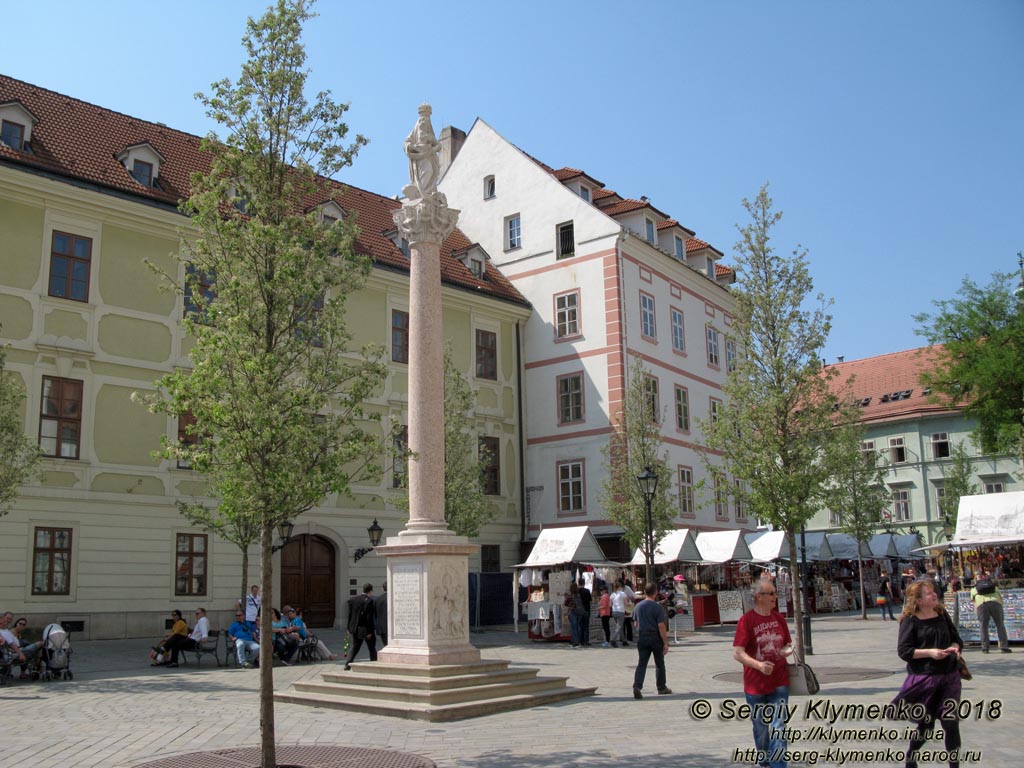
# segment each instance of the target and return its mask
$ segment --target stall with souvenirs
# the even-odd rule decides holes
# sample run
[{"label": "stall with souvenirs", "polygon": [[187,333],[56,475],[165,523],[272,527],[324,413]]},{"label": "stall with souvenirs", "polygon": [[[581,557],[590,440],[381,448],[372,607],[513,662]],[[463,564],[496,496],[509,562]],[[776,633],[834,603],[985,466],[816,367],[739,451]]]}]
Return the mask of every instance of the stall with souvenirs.
[{"label": "stall with souvenirs", "polygon": [[[653,559],[655,568],[654,578],[660,589],[659,599],[665,607],[669,620],[669,629],[676,637],[678,632],[694,628],[690,589],[683,571],[689,565],[695,565],[702,560],[693,532],[689,529],[678,529],[667,532],[657,543]],[[629,564],[634,570],[635,584],[642,584],[645,579],[646,555],[642,549],[637,548]],[[637,598],[642,599],[641,589],[637,587]]]},{"label": "stall with souvenirs", "polygon": [[750,587],[759,571],[752,566],[750,551],[740,530],[697,533],[696,544],[700,559],[698,563],[686,565],[683,572],[685,585],[689,595],[690,612],[694,629],[711,624],[720,624],[737,621],[752,604]]},{"label": "stall with souvenirs", "polygon": [[[779,612],[785,614],[794,612],[793,595],[793,580],[789,563],[791,554],[786,533],[782,531],[759,531],[743,535],[754,563],[767,565],[770,574],[775,578]],[[797,535],[797,562],[801,561],[801,549],[805,547],[808,564],[816,564],[831,561],[833,556],[825,533],[805,533],[802,539]]]},{"label": "stall with souvenirs", "polygon": [[[958,623],[961,637],[965,642],[980,642],[980,628],[970,590],[977,582],[982,571],[990,573],[1002,597],[1005,627],[1010,641],[1024,641],[1024,528],[1024,492],[961,496],[955,533],[949,545],[951,553],[947,559],[950,585],[961,586],[960,590],[948,589],[944,597],[946,608]],[[994,639],[996,629],[990,624],[990,639]]]},{"label": "stall with souvenirs", "polygon": [[[523,563],[515,565],[513,582],[514,598],[521,610],[514,612],[515,631],[519,631],[520,613],[525,614],[529,638],[534,640],[571,641],[571,628],[564,604],[571,585],[579,573],[592,591],[596,579],[612,582],[622,574],[625,565],[608,561],[588,526],[562,528],[548,528],[541,531],[527,560]],[[520,588],[525,589],[526,601],[520,601]],[[591,618],[597,614],[595,601]]]}]

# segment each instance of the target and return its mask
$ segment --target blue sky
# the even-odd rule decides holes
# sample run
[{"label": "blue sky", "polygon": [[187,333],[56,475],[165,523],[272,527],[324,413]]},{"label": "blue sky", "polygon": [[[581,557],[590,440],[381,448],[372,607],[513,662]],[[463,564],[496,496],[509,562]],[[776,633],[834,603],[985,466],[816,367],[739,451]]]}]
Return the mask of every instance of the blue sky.
[{"label": "blue sky", "polygon": [[[824,356],[853,359],[920,346],[912,316],[953,295],[965,275],[985,283],[993,272],[1016,270],[1016,252],[1024,248],[1024,3],[1019,0],[859,0],[847,2],[741,0],[641,2],[565,1],[391,3],[321,0],[305,35],[313,85],[351,103],[349,127],[372,140],[340,180],[381,193],[395,195],[407,179],[401,145],[423,100],[433,104],[435,129],[450,124],[468,130],[478,115],[519,147],[550,165],[580,167],[626,197],[644,196],[725,253],[729,264],[743,197],[753,197],[766,180],[784,217],[774,244],[787,253],[800,242],[807,250],[816,289],[834,299],[834,327]],[[266,3],[244,0],[155,2],[35,0],[31,23],[4,39],[3,73],[100,105],[201,135],[214,127],[192,95],[219,78],[236,76],[243,56],[240,44],[246,16],[261,14]]]}]

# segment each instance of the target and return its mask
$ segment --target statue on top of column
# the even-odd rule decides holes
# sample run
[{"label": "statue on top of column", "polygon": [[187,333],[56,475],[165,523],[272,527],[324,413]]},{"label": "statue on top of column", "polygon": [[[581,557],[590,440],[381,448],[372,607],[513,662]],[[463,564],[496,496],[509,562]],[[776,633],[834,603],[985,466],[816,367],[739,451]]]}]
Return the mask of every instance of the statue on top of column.
[{"label": "statue on top of column", "polygon": [[403,145],[405,153],[409,159],[410,184],[403,188],[403,194],[411,200],[430,198],[437,190],[437,183],[440,172],[439,155],[442,147],[437,140],[430,119],[432,108],[426,103],[418,108],[419,118]]}]

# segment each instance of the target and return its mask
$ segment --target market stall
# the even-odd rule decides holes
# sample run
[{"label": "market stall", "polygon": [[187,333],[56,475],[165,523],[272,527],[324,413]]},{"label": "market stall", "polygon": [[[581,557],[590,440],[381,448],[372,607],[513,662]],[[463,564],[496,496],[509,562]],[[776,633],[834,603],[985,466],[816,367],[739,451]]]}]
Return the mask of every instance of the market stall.
[{"label": "market stall", "polygon": [[[744,538],[750,550],[753,562],[760,563],[767,563],[783,561],[789,562],[790,558],[788,539],[785,531],[760,531],[745,534]],[[797,559],[800,563],[803,542],[808,562],[826,561],[833,557],[825,533],[805,533],[801,542],[801,535],[797,534]],[[776,573],[776,584],[779,611],[784,614],[791,613],[793,609],[793,602],[791,568],[780,565]]]},{"label": "market stall", "polygon": [[[988,494],[961,497],[958,511],[956,531],[949,545],[957,551],[957,559],[961,564],[961,572],[968,583],[982,568],[996,574],[1003,600],[1004,621],[1009,639],[1015,641],[1024,641],[1024,588],[1023,553],[1020,546],[1024,539],[1024,492]],[[980,641],[980,629],[969,590],[955,592],[949,589],[945,598],[947,609],[957,620],[961,637],[966,641]]]},{"label": "market stall", "polygon": [[[623,568],[622,564],[608,561],[588,526],[563,528],[548,528],[541,531],[527,560],[514,566],[513,590],[515,603],[519,604],[519,588],[525,587],[529,596],[521,607],[525,609],[528,622],[528,634],[531,639],[571,640],[570,622],[564,611],[563,601],[574,577],[573,567],[585,566],[619,572]],[[514,612],[515,629],[518,633],[519,612]]]},{"label": "market stall", "polygon": [[[675,564],[697,563],[701,561],[701,555],[696,543],[696,538],[690,529],[678,529],[669,532],[659,541],[655,548],[654,562],[656,573],[660,570],[664,576],[668,566]],[[678,643],[678,632],[694,629],[691,594],[684,574],[675,572],[672,576],[670,591],[675,594],[669,601],[669,627]],[[629,565],[635,568],[646,566],[645,553],[638,547]]]},{"label": "market stall", "polygon": [[744,538],[742,530],[702,532],[695,537],[702,567],[714,566],[716,591],[710,589],[706,569],[702,575],[707,580],[695,582],[695,589],[691,601],[695,628],[709,624],[718,624],[737,621],[751,605],[749,587],[751,580],[749,566],[752,556]]}]

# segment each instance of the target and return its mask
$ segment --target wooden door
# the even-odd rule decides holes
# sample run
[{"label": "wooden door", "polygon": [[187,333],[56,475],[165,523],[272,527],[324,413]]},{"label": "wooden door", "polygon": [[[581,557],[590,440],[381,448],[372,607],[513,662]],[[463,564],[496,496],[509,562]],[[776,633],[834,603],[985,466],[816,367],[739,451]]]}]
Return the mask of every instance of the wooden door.
[{"label": "wooden door", "polygon": [[302,608],[304,620],[311,628],[333,627],[335,620],[336,582],[335,567],[335,550],[329,540],[319,536],[304,534],[292,538],[281,552],[281,606],[286,604]]}]

